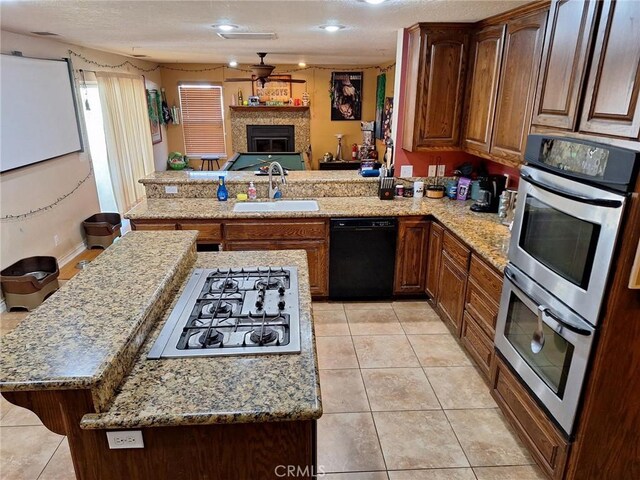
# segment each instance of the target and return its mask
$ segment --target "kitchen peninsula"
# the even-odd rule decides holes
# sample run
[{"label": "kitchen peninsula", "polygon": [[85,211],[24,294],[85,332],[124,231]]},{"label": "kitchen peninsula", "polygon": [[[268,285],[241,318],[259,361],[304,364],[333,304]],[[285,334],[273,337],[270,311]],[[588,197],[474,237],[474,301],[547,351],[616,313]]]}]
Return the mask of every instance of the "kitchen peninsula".
[{"label": "kitchen peninsula", "polygon": [[[26,319],[14,331],[2,338],[0,389],[7,400],[34,411],[51,431],[68,436],[77,479],[88,479],[275,478],[274,469],[279,465],[294,465],[309,473],[315,466],[315,420],[322,414],[305,254],[301,251],[249,253],[195,253],[195,231],[176,232],[131,232],[105,252]],[[193,268],[238,268],[250,266],[281,266],[285,264],[297,268],[299,289],[300,354],[212,357],[147,360],[147,355]],[[145,448],[110,449],[105,431],[140,428]]]}]

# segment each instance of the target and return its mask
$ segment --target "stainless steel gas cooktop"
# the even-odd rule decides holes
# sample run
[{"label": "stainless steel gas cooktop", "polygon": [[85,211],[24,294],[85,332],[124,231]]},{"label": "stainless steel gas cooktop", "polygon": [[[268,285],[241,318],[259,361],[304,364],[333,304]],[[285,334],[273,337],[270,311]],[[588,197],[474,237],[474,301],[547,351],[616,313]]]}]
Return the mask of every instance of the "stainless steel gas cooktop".
[{"label": "stainless steel gas cooktop", "polygon": [[235,269],[196,269],[192,274],[181,296],[147,357],[151,359],[200,356],[239,355],[300,352],[299,304],[297,271],[296,267],[252,267]]}]

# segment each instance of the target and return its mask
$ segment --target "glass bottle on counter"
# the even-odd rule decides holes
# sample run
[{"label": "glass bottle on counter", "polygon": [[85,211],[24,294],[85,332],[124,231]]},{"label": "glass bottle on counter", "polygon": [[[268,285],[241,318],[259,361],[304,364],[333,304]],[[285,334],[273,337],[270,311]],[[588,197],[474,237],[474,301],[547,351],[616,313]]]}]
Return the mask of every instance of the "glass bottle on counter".
[{"label": "glass bottle on counter", "polygon": [[248,189],[248,199],[251,200],[256,200],[257,198],[257,190],[253,182],[250,182]]},{"label": "glass bottle on counter", "polygon": [[222,176],[219,176],[219,182],[217,192],[217,197],[219,201],[227,201],[228,197],[228,192],[225,183],[224,176],[220,175]]}]

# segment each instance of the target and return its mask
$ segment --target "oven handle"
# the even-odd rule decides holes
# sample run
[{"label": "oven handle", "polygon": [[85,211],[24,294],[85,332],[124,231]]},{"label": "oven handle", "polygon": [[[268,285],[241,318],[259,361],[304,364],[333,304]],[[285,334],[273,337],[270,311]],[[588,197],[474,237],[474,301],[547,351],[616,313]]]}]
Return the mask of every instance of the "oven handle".
[{"label": "oven handle", "polygon": [[610,208],[618,208],[622,206],[622,202],[618,200],[601,199],[595,198],[590,198],[575,194],[541,182],[532,178],[529,174],[522,172],[521,174],[521,178],[533,185],[547,191],[569,199],[583,203]]},{"label": "oven handle", "polygon": [[590,336],[592,332],[588,330],[567,322],[562,319],[548,307],[544,305],[530,294],[525,294],[523,290],[518,283],[513,272],[506,266],[504,272],[504,273],[508,280],[519,290],[530,298],[538,305],[538,309],[540,313],[546,315],[554,320],[563,327],[577,334],[584,336]]}]

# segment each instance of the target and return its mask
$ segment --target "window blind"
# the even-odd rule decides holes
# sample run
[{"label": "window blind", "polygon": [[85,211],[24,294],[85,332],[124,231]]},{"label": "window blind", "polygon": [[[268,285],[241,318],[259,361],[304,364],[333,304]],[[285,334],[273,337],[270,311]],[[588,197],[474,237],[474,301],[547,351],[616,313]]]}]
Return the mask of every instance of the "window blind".
[{"label": "window blind", "polygon": [[224,117],[222,105],[222,87],[211,85],[179,85],[179,91],[185,147],[185,153],[190,156],[215,155],[226,156]]}]

